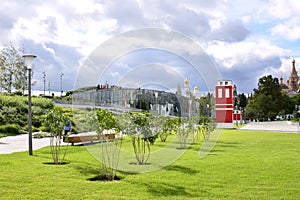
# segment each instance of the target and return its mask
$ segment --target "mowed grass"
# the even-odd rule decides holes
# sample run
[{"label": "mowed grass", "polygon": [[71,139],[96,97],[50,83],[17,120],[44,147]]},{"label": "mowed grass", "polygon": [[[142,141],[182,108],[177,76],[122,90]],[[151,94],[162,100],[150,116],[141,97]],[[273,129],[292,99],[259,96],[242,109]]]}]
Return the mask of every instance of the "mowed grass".
[{"label": "mowed grass", "polygon": [[[87,180],[96,176],[101,172],[101,164],[88,153],[85,146],[70,146],[66,158],[67,164],[59,166],[44,164],[51,161],[51,157],[49,147],[34,151],[34,156],[28,156],[28,152],[15,153],[8,155],[0,155],[0,199],[277,199],[300,199],[300,134],[294,133],[259,132],[231,130],[223,130],[216,145],[207,157],[199,160],[199,150],[202,144],[194,144],[177,160],[169,166],[157,171],[140,174],[116,173],[122,180],[110,182],[92,181]],[[123,147],[128,148],[129,142],[125,142]],[[159,141],[155,145],[162,145]]]}]

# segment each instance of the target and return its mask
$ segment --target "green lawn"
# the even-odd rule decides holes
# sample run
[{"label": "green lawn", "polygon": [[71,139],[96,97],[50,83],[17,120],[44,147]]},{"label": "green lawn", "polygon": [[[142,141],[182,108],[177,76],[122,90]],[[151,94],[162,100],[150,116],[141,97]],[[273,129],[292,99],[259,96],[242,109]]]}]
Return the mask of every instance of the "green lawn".
[{"label": "green lawn", "polygon": [[[87,179],[97,176],[102,168],[99,162],[90,155],[85,146],[70,146],[66,159],[68,164],[56,166],[43,163],[52,161],[49,148],[34,151],[34,156],[28,156],[28,152],[17,153],[6,155],[0,155],[0,199],[132,199],[277,199],[300,199],[300,134],[292,133],[259,132],[228,130],[224,130],[212,152],[203,159],[199,159],[199,144],[193,145],[175,162],[163,169],[152,172],[139,174],[117,173],[121,180],[111,182],[91,181]],[[124,149],[131,144],[124,142]],[[154,145],[158,146],[162,144],[158,142]]]}]

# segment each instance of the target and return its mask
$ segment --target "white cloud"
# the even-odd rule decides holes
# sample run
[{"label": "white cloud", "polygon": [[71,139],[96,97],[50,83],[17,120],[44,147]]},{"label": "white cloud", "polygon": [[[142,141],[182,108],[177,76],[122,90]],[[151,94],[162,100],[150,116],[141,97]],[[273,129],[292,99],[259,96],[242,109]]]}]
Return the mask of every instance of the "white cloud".
[{"label": "white cloud", "polygon": [[[265,40],[261,40],[256,42],[249,42],[229,43],[217,41],[211,43],[206,50],[208,54],[212,55],[219,63],[219,64],[228,68],[236,67],[243,68],[245,64],[254,63],[258,60],[264,60],[279,56],[289,56],[290,52],[276,46]],[[257,66],[251,66],[254,68]]]},{"label": "white cloud", "polygon": [[293,18],[288,20],[283,23],[277,25],[271,29],[271,31],[272,35],[277,36],[275,35],[280,36],[289,40],[295,41],[300,39],[300,18]]},{"label": "white cloud", "polygon": [[[164,1],[156,0],[150,1],[132,0],[120,1],[75,0],[57,1],[59,0],[37,2],[32,0],[25,1],[9,0],[2,0],[0,10],[0,23],[1,29],[0,36],[1,46],[10,42],[28,45],[24,47],[37,52],[44,65],[49,64],[53,74],[47,77],[57,77],[56,73],[62,71],[66,74],[73,74],[64,78],[71,83],[75,73],[74,71],[68,73],[68,70],[77,70],[79,65],[95,48],[115,35],[120,34],[124,31],[150,27],[166,28],[180,32],[203,46],[211,56],[218,64],[221,72],[228,78],[243,79],[249,84],[246,76],[257,76],[264,72],[277,73],[280,69],[287,71],[281,64],[295,51],[295,47],[281,46],[282,38],[297,42],[300,38],[300,1],[292,0],[255,0],[247,2],[243,0],[230,1],[226,0],[202,0],[196,1],[184,0]],[[159,38],[159,35],[152,35],[153,40],[147,43],[170,49],[177,47],[183,50],[189,49],[189,53],[199,53],[189,46],[188,41],[177,40],[167,41],[173,38],[165,38],[155,41],[155,37]],[[111,47],[108,52],[102,52],[102,56],[108,55],[123,48],[126,44]],[[114,71],[111,75],[117,77],[122,72]],[[181,74],[188,73],[182,68],[178,67]],[[241,71],[248,71],[245,75],[241,75]],[[125,62],[123,67],[127,67]]]}]

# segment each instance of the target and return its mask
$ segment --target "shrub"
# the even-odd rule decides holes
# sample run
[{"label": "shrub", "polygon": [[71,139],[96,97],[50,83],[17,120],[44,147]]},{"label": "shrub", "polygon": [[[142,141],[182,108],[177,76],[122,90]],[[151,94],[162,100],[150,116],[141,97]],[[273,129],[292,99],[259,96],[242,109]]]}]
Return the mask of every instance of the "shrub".
[{"label": "shrub", "polygon": [[33,137],[36,138],[40,138],[51,137],[51,133],[47,132],[37,132],[33,134]]},{"label": "shrub", "polygon": [[[56,107],[53,109],[45,115],[44,120],[44,126],[49,128],[51,134],[50,141],[50,147],[52,155],[53,160],[56,165],[58,164],[62,164],[66,154],[67,149],[66,147],[64,152],[61,151],[61,143],[62,135],[64,127],[66,121],[71,120],[67,117],[69,116],[64,115],[63,110],[61,107]],[[61,153],[63,153],[63,155],[61,158]]]},{"label": "shrub", "polygon": [[54,108],[54,104],[52,100],[50,99],[49,99],[38,97],[34,98],[32,98],[32,105],[35,106],[39,107],[43,109],[50,109]]},{"label": "shrub", "polygon": [[4,133],[15,134],[15,135],[19,134],[20,128],[21,127],[17,124],[6,124],[8,125],[4,125],[0,126],[0,133]]},{"label": "shrub", "polygon": [[[28,122],[28,97],[13,95],[15,96],[11,96],[0,94],[0,125],[13,124],[18,124],[23,130],[27,130],[26,126]],[[54,102],[53,104],[52,100],[38,97],[33,97],[32,100],[32,125],[37,128],[41,127],[42,120],[44,115],[50,111],[48,110],[54,108]]]}]

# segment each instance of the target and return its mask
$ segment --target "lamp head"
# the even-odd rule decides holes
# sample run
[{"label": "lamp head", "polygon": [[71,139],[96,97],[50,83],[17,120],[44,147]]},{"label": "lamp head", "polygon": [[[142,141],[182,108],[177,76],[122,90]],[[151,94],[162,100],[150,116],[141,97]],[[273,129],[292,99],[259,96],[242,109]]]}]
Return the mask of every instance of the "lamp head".
[{"label": "lamp head", "polygon": [[25,64],[27,68],[28,69],[32,69],[32,64],[33,60],[37,57],[35,55],[29,54],[24,54],[23,56]]}]

